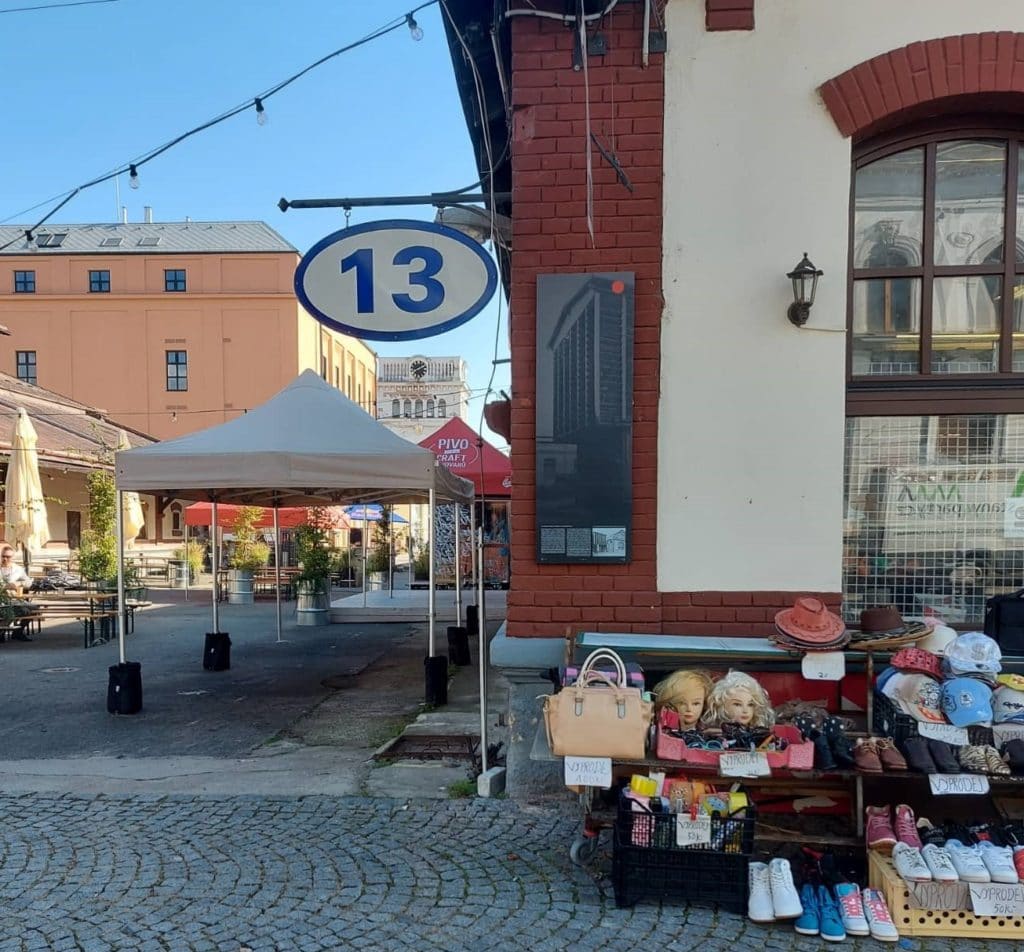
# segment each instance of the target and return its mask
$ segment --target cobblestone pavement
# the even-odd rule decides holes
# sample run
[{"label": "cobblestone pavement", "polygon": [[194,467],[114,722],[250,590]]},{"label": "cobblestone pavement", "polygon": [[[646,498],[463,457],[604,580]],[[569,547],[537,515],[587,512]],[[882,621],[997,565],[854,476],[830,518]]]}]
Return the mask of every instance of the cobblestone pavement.
[{"label": "cobblestone pavement", "polygon": [[[310,797],[82,797],[34,795],[0,797],[0,952],[11,950],[275,950],[370,949],[379,950],[604,949],[793,950],[817,952],[821,940],[797,937],[788,926],[755,927],[742,917],[695,907],[641,904],[630,910],[616,909],[608,879],[573,866],[566,853],[578,824],[575,815],[486,800],[439,802]],[[931,952],[1011,948],[1010,944],[942,940],[910,941],[903,947]],[[858,939],[857,950],[894,948]]]}]

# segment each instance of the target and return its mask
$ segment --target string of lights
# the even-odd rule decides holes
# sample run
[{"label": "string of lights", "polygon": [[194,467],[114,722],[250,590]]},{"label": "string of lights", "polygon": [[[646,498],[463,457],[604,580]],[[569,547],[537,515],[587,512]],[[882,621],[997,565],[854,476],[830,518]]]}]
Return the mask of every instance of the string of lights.
[{"label": "string of lights", "polygon": [[329,53],[254,97],[229,109],[189,130],[119,166],[55,197],[57,203],[41,218],[25,231],[23,236],[16,237],[0,246],[0,252],[24,238],[30,248],[35,245],[35,232],[80,193],[128,172],[130,186],[136,190],[140,184],[139,169],[184,141],[254,107],[258,124],[263,125],[268,121],[265,102],[311,71],[333,59],[404,27],[408,28],[411,38],[417,41],[422,39],[424,33],[415,18],[416,13],[435,4],[439,0],[427,0],[410,11],[356,40]]}]

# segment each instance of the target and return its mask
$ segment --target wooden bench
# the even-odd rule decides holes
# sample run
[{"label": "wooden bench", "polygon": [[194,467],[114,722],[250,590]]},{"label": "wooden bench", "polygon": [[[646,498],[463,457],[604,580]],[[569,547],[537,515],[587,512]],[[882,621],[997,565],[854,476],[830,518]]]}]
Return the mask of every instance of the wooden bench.
[{"label": "wooden bench", "polygon": [[[61,594],[55,593],[39,594],[30,600],[35,613],[28,617],[35,625],[36,631],[40,631],[43,620],[54,620],[73,619],[83,624],[84,647],[87,648],[110,641],[116,634],[116,621],[118,613],[116,605],[116,593],[75,593],[69,592]],[[126,614],[133,618],[134,610],[126,606]]]}]

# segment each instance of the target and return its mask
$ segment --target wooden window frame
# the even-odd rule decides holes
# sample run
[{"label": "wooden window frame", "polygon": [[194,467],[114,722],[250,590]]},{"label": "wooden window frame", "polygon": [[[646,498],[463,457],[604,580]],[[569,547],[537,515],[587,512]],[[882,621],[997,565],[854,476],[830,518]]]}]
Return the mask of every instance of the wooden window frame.
[{"label": "wooden window frame", "polygon": [[[847,279],[847,415],[915,415],[1024,412],[1024,373],[1013,373],[1013,290],[1016,279],[1024,280],[1024,262],[1016,262],[1018,163],[1024,163],[1024,117],[981,115],[929,122],[857,143],[853,149],[850,186]],[[998,265],[934,265],[935,190],[935,155],[939,143],[964,140],[995,140],[1007,142],[1003,248],[1003,261]],[[898,268],[854,268],[857,170],[875,161],[921,146],[925,149],[923,209],[922,264]],[[1002,275],[1003,280],[998,371],[982,374],[932,374],[931,353],[933,280],[937,277]],[[873,278],[908,278],[921,280],[919,373],[910,375],[853,376],[854,281]]]}]

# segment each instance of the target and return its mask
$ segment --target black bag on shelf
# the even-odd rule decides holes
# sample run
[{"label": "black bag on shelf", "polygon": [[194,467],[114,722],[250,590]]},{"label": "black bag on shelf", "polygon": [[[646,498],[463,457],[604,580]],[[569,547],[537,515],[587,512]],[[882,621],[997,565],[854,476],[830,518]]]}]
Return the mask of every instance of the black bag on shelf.
[{"label": "black bag on shelf", "polygon": [[1024,588],[1010,594],[998,595],[987,600],[985,613],[984,628],[985,634],[993,638],[999,645],[1004,654],[1024,654]]}]

